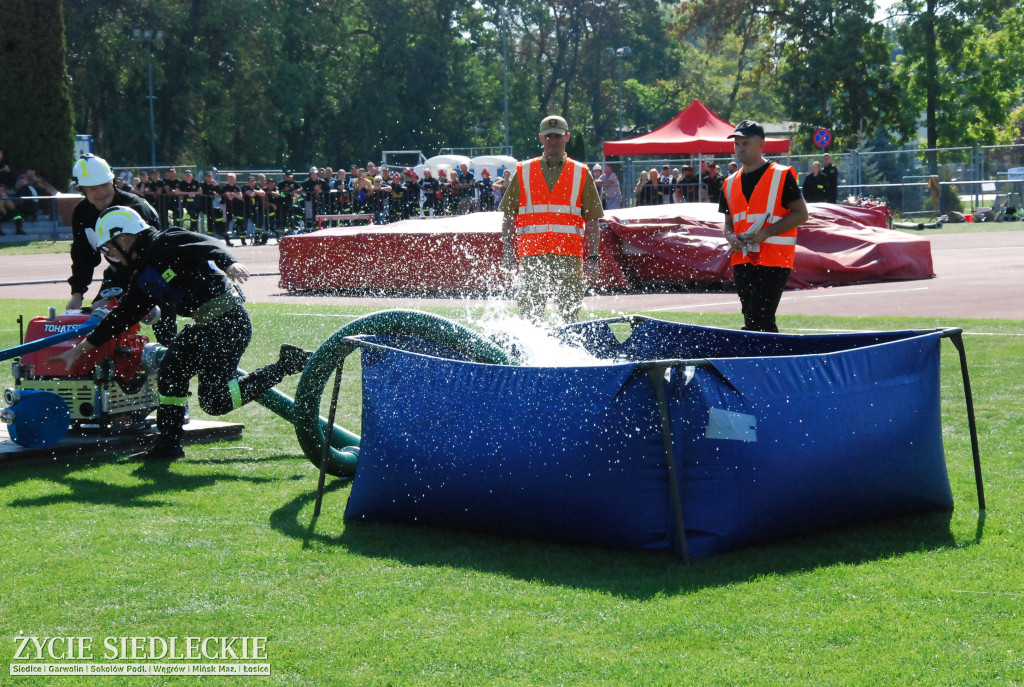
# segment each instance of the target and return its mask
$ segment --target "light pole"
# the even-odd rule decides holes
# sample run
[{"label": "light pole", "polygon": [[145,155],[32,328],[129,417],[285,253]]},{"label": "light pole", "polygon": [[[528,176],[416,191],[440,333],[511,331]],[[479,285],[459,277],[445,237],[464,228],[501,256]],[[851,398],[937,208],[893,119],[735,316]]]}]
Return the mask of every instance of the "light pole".
[{"label": "light pole", "polygon": [[511,155],[509,125],[509,108],[508,85],[508,65],[507,42],[508,10],[506,6],[501,7],[502,21],[503,70],[504,94],[504,154]]},{"label": "light pole", "polygon": [[621,47],[617,49],[607,48],[607,56],[617,59],[618,65],[618,115],[619,121],[618,125],[619,139],[623,139],[622,102],[623,61],[623,60],[631,55],[631,49],[628,47]]},{"label": "light pole", "polygon": [[157,139],[155,128],[153,84],[152,69],[152,47],[154,40],[158,40],[162,38],[163,32],[158,30],[156,31],[149,29],[144,30],[134,29],[132,33],[133,39],[146,41],[147,51],[148,89],[148,93],[151,139],[151,166],[155,168],[156,163],[155,144]]}]

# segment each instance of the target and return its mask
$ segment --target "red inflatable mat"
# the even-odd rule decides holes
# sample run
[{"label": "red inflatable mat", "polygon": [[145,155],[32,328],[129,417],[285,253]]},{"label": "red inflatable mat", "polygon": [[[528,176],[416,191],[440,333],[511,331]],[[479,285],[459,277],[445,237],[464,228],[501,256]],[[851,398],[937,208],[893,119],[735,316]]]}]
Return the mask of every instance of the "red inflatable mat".
[{"label": "red inflatable mat", "polygon": [[[810,218],[799,230],[795,268],[788,284],[790,288],[865,282],[930,278],[934,276],[929,240],[886,229],[886,209],[878,207],[862,207],[825,204],[809,204]],[[691,281],[727,281],[731,279],[728,245],[722,237],[723,217],[714,203],[691,203],[632,208],[611,213],[604,220],[620,242],[622,269],[634,284]]]},{"label": "red inflatable mat", "polygon": [[[289,290],[370,290],[442,293],[503,293],[508,287],[502,270],[501,213],[485,212],[459,216],[408,220],[380,226],[325,229],[308,234],[283,237],[280,247],[280,287]],[[602,230],[600,273],[597,286],[606,289],[629,289],[631,285],[619,268],[617,239],[610,232]]]},{"label": "red inflatable mat", "polygon": [[[508,286],[502,273],[501,214],[490,212],[462,216],[416,219],[380,226],[326,229],[308,234],[283,237],[280,248],[280,286],[287,290],[341,290],[475,294],[506,292]],[[602,220],[600,274],[594,286],[604,289],[635,289],[651,283],[732,280],[727,245],[722,235],[722,216],[710,202],[632,208],[611,212]],[[796,266],[789,283],[790,288],[865,282],[929,278],[934,276],[929,242],[922,238],[886,229],[886,209],[810,203],[811,218],[799,230]]]}]

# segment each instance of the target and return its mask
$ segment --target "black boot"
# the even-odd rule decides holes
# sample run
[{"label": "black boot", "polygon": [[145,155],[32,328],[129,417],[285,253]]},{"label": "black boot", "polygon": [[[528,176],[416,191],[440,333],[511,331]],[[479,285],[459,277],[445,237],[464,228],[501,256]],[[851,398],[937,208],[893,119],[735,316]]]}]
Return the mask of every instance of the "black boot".
[{"label": "black boot", "polygon": [[158,433],[154,445],[147,451],[133,455],[132,458],[147,461],[173,461],[184,457],[185,453],[181,444],[181,440],[183,433],[183,424],[187,410],[185,406],[159,405],[157,412],[157,425]]},{"label": "black boot", "polygon": [[281,344],[279,355],[279,359],[277,363],[284,376],[302,373],[313,354],[298,347],[288,344]]},{"label": "black boot", "polygon": [[257,369],[238,379],[239,390],[243,404],[250,402],[278,384],[287,376],[297,374],[303,371],[312,353],[288,344],[282,344],[280,351],[280,356],[278,361]]},{"label": "black boot", "polygon": [[132,458],[143,461],[173,461],[185,457],[185,453],[180,443],[158,436],[156,441],[151,448],[144,452],[133,455]]}]

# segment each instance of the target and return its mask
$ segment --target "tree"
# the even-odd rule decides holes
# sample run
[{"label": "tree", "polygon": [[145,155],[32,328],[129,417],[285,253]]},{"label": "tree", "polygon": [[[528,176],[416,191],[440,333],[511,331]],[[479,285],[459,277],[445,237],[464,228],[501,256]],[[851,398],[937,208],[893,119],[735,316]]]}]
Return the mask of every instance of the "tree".
[{"label": "tree", "polygon": [[[928,148],[968,145],[974,143],[988,144],[1009,141],[1010,112],[1019,101],[1024,84],[1024,66],[1019,47],[1024,39],[1024,14],[1018,4],[1010,0],[903,0],[899,12],[906,18],[899,26],[899,40],[903,49],[894,78],[905,84],[913,103],[924,111]],[[935,154],[930,154],[930,166],[934,171],[936,164]]]},{"label": "tree", "polygon": [[905,140],[913,133],[916,116],[914,108],[907,106],[905,96],[894,74],[883,26],[874,21],[874,0],[834,0],[828,3],[817,0],[795,0],[787,13],[787,20],[782,30],[785,36],[783,55],[785,61],[780,80],[788,117],[800,123],[801,132],[807,134],[820,127],[830,128],[837,143],[849,148],[859,147],[872,138],[877,129],[891,132],[895,138]]},{"label": "tree", "polygon": [[681,4],[676,13],[673,28],[676,41],[687,47],[682,69],[696,75],[692,94],[729,122],[734,119],[770,119],[781,115],[782,111],[774,94],[781,44],[778,39],[784,18],[783,0],[690,0]]},{"label": "tree", "polygon": [[0,7],[0,62],[3,66],[4,75],[0,82],[0,109],[5,121],[0,132],[0,146],[22,169],[32,168],[59,188],[67,187],[74,159],[74,137],[72,129],[72,111],[68,91],[68,78],[64,60],[65,54],[63,13],[61,0],[6,0]]}]

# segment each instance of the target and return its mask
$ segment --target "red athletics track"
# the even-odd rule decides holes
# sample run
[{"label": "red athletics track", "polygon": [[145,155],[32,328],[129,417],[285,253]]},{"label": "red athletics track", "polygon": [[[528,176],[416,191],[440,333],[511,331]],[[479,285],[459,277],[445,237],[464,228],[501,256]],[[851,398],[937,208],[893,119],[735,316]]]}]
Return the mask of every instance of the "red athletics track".
[{"label": "red athletics track", "polygon": [[[779,314],[961,318],[990,318],[1024,320],[1024,231],[955,234],[926,233],[931,242],[935,279],[867,284],[785,292]],[[231,249],[255,275],[243,288],[251,302],[312,305],[322,304],[375,306],[384,309],[399,307],[462,306],[483,303],[475,300],[432,298],[380,298],[368,297],[289,295],[278,287],[278,250],[276,246],[248,246]],[[65,254],[0,256],[0,298],[48,299],[59,309],[66,302],[69,292],[64,280],[70,273],[70,258]],[[588,309],[628,313],[689,312],[740,313],[736,294],[727,291],[706,293],[618,294],[587,297],[584,306]]]}]

